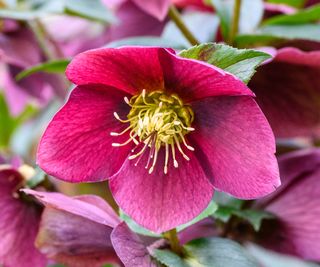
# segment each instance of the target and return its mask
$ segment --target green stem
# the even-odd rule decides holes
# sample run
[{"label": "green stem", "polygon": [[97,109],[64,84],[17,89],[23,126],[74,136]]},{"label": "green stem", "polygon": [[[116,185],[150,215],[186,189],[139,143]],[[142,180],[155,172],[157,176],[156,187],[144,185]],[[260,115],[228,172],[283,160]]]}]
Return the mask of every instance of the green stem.
[{"label": "green stem", "polygon": [[163,236],[168,240],[170,244],[171,250],[177,254],[181,255],[183,253],[183,249],[182,246],[181,246],[178,238],[176,229],[173,229],[169,231],[164,233]]},{"label": "green stem", "polygon": [[241,9],[241,4],[242,0],[233,0],[236,2],[234,3],[233,16],[232,23],[230,32],[229,37],[228,43],[232,45],[236,36],[238,33],[239,28],[239,24]]},{"label": "green stem", "polygon": [[30,20],[29,25],[31,29],[34,33],[38,42],[38,43],[47,59],[48,60],[54,60],[58,58],[63,58],[63,54],[59,47],[47,31],[45,27],[42,23],[42,22],[37,19],[33,20],[35,21],[31,21]]},{"label": "green stem", "polygon": [[30,28],[33,32],[40,47],[43,53],[46,58],[46,60],[51,60],[55,59],[55,54],[49,48],[47,44],[46,38],[43,32],[38,26],[36,22],[37,21],[29,21],[28,24]]},{"label": "green stem", "polygon": [[190,43],[192,45],[199,45],[200,43],[194,36],[191,32],[187,27],[183,21],[178,10],[177,10],[175,6],[172,5],[169,9],[169,13],[168,14],[172,21],[174,22],[181,32]]}]

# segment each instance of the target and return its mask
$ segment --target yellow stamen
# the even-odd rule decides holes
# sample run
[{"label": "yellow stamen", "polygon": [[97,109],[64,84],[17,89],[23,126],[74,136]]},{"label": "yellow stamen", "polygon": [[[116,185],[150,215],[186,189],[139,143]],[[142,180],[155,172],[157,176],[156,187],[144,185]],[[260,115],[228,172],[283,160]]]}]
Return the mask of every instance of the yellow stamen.
[{"label": "yellow stamen", "polygon": [[[163,172],[167,175],[170,153],[169,145],[171,150],[173,165],[177,169],[179,165],[176,156],[176,147],[183,158],[190,161],[190,159],[183,150],[183,148],[194,151],[193,147],[187,144],[186,135],[190,132],[195,130],[191,125],[194,119],[194,115],[190,106],[184,105],[182,100],[178,96],[174,94],[169,95],[161,91],[153,91],[148,93],[144,88],[140,95],[133,96],[130,100],[124,96],[124,101],[129,105],[131,109],[126,119],[122,119],[115,111],[114,115],[117,120],[123,123],[130,123],[130,125],[120,133],[114,132],[110,132],[111,136],[121,136],[129,131],[129,139],[122,143],[112,143],[112,146],[119,147],[129,144],[131,142],[135,143],[136,147],[131,152],[135,154],[129,155],[129,160],[137,159],[136,166],[148,148],[150,149],[148,158],[145,167],[151,175],[154,170],[157,162],[160,149],[164,146],[165,153]],[[135,153],[135,151],[138,147],[142,147],[139,152]],[[184,145],[182,149],[180,142]],[[151,167],[148,166],[152,160]]]}]

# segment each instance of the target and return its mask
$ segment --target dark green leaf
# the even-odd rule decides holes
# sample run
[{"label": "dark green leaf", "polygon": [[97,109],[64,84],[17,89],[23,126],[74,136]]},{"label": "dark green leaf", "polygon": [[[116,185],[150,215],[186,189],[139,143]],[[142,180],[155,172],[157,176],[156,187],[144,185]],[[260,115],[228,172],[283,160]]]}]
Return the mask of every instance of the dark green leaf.
[{"label": "dark green leaf", "polygon": [[257,267],[259,266],[255,260],[245,251],[243,247],[231,240],[219,238],[205,238],[194,240],[185,245],[184,248],[186,253],[184,257],[179,256],[168,250],[161,250],[157,249],[152,252],[152,255],[161,263],[169,267],[230,267]]},{"label": "dark green leaf", "polygon": [[244,200],[234,198],[228,194],[218,191],[216,191],[213,199],[218,205],[219,206],[229,206],[237,209],[241,209],[241,208],[245,202]]},{"label": "dark green leaf", "polygon": [[18,81],[31,75],[37,72],[56,73],[64,73],[67,66],[70,62],[71,61],[66,59],[64,60],[50,61],[37,65],[31,67],[21,72],[16,76],[16,80],[18,80]]},{"label": "dark green leaf", "polygon": [[227,206],[219,206],[218,210],[213,214],[213,217],[220,220],[225,223],[228,222],[231,217],[231,216],[235,216],[244,220],[250,223],[253,227],[255,231],[259,231],[261,226],[262,221],[265,219],[274,219],[275,217],[274,215],[268,212],[262,210],[248,209],[241,210],[233,207]]},{"label": "dark green leaf", "polygon": [[180,231],[187,228],[188,227],[210,216],[214,214],[218,208],[218,206],[215,202],[211,201],[207,208],[199,215],[191,221],[178,227],[177,228],[178,231]]},{"label": "dark green leaf", "polygon": [[220,44],[212,43],[202,44],[198,46],[195,46],[187,50],[183,50],[180,54],[182,57],[200,60],[216,66],[229,72],[235,75],[244,82],[248,83],[250,79],[255,72],[255,69],[263,62],[271,57],[271,56],[267,54],[260,51],[253,50],[247,49],[237,49],[230,46]]},{"label": "dark green leaf", "polygon": [[294,7],[298,8],[303,7],[306,1],[307,0],[268,0],[268,2],[278,4],[284,4]]},{"label": "dark green leaf", "polygon": [[302,10],[293,14],[285,15],[281,15],[275,16],[269,19],[264,21],[263,25],[281,25],[300,24],[304,24],[317,21],[320,20],[320,5],[316,5],[306,9]]}]

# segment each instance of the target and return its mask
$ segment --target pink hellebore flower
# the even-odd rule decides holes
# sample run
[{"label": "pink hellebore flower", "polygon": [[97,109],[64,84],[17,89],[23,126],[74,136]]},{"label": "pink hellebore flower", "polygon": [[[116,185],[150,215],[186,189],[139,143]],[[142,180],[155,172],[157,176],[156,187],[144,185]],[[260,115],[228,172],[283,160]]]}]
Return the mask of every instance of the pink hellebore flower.
[{"label": "pink hellebore flower", "polygon": [[26,196],[18,190],[23,186],[24,178],[20,172],[15,168],[9,165],[0,165],[0,237],[0,265],[6,267],[15,267],[19,266],[28,267],[45,267],[47,262],[46,258],[36,248],[34,244],[39,225],[42,208],[38,205],[26,197]]},{"label": "pink hellebore flower", "polygon": [[303,136],[312,137],[320,137],[320,84],[319,80],[320,74],[320,51],[310,51],[306,52],[296,48],[290,47],[286,47],[276,51],[273,59],[267,64],[261,66],[250,82],[249,85],[257,96],[257,101],[271,125],[276,137],[284,137],[282,138]]},{"label": "pink hellebore flower", "polygon": [[283,186],[268,198],[258,205],[275,214],[279,219],[278,224],[272,226],[268,225],[266,234],[261,236],[260,243],[269,248],[282,253],[287,253],[309,260],[320,261],[320,246],[319,242],[320,236],[320,203],[319,199],[320,191],[320,149],[311,149],[303,151],[293,152],[280,157],[279,160],[280,173],[282,178]]},{"label": "pink hellebore flower", "polygon": [[50,258],[60,263],[66,264],[71,267],[100,267],[106,263],[120,263],[119,257],[126,267],[157,267],[153,264],[149,254],[146,243],[136,234],[132,232],[124,222],[121,222],[117,215],[107,203],[99,197],[91,195],[86,195],[74,197],[70,197],[57,193],[51,193],[39,192],[31,190],[23,190],[28,194],[32,195],[45,205],[45,209],[41,221],[39,233],[37,237],[36,243],[39,249]]},{"label": "pink hellebore flower", "polygon": [[32,32],[27,28],[17,24],[17,23],[10,20],[11,24],[0,33],[0,90],[3,90],[5,97],[10,109],[11,114],[15,116],[20,114],[25,108],[27,104],[33,103],[37,105],[45,105],[53,96],[55,94],[61,97],[64,97],[65,93],[62,82],[56,76],[47,74],[39,73],[35,74],[20,81],[16,81],[16,75],[24,69],[34,65],[38,64],[43,60],[43,56],[41,50],[38,45]]},{"label": "pink hellebore flower", "polygon": [[[137,0],[124,0],[118,2],[115,9],[115,13],[119,20],[119,22],[112,25],[107,31],[107,35],[110,41],[112,41],[124,38],[138,36],[158,36],[161,34],[166,22],[165,20],[168,10],[170,1],[159,1],[149,0],[145,1]],[[104,1],[106,4],[110,1]]]},{"label": "pink hellebore flower", "polygon": [[155,232],[162,232],[187,222],[203,211],[211,200],[214,188],[231,194],[239,198],[250,199],[267,195],[280,185],[277,163],[274,154],[275,150],[274,137],[269,125],[253,98],[253,94],[244,83],[234,76],[214,66],[198,61],[179,57],[171,49],[136,47],[124,47],[116,49],[107,48],[89,51],[76,56],[67,69],[67,77],[77,85],[66,104],[54,117],[43,136],[38,151],[38,163],[47,172],[63,180],[71,182],[90,182],[104,180],[110,178],[110,187],[117,202],[123,210],[141,225]]}]

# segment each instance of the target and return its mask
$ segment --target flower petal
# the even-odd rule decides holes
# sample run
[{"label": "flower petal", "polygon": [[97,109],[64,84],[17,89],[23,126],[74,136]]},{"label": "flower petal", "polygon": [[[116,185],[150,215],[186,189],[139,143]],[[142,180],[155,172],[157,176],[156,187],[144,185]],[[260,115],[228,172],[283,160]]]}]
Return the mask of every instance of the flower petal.
[{"label": "flower petal", "polygon": [[207,206],[212,198],[213,193],[213,189],[196,157],[191,154],[189,163],[179,153],[176,157],[180,165],[178,168],[174,168],[171,159],[169,162],[168,169],[168,173],[164,174],[164,165],[165,153],[163,147],[159,152],[157,163],[152,174],[148,174],[148,170],[144,168],[148,158],[147,151],[140,161],[136,167],[134,161],[127,159],[120,171],[110,180],[110,188],[115,198],[121,209],[139,224],[152,231],[159,233],[169,230],[189,221],[201,213]]},{"label": "flower petal", "polygon": [[171,1],[169,0],[131,0],[144,11],[149,14],[161,21],[164,20],[168,12]]},{"label": "flower petal", "polygon": [[139,8],[131,1],[126,1],[117,9],[116,14],[119,19],[119,23],[111,25],[107,33],[110,40],[117,40],[129,37],[140,36],[160,36],[161,33],[165,25],[165,21],[161,22],[157,19],[144,12]]},{"label": "flower petal", "polygon": [[131,231],[125,223],[123,222],[117,226],[113,231],[111,235],[111,240],[114,248],[118,256],[126,267],[154,267],[159,266],[153,263],[150,255],[145,244],[141,240],[138,235]]},{"label": "flower petal", "polygon": [[24,202],[15,195],[15,191],[22,180],[21,175],[13,169],[3,167],[0,171],[0,192],[1,196],[0,201],[0,233],[1,237],[0,242],[0,265],[11,267],[21,266],[22,262],[24,267],[42,267],[46,265],[47,260],[34,246],[35,239],[40,221],[41,209],[33,204]]},{"label": "flower petal", "polygon": [[104,224],[102,224],[84,217],[76,215],[67,211],[49,207],[45,209],[43,213],[39,232],[37,237],[36,244],[40,251],[55,261],[75,267],[84,267],[88,266],[99,267],[106,263],[117,262],[117,258],[114,252],[110,239],[112,228]]},{"label": "flower petal", "polygon": [[194,124],[195,132],[191,135],[189,139],[196,148],[196,152],[200,161],[207,162],[207,168],[212,172],[211,179],[212,183],[216,189],[226,192],[236,197],[246,199],[251,199],[264,196],[274,191],[280,184],[277,161],[274,155],[275,149],[275,142],[273,134],[267,121],[263,114],[255,102],[251,97],[240,96],[238,97],[214,97],[192,103],[195,114],[195,120]]},{"label": "flower petal", "polygon": [[320,207],[319,198],[320,190],[319,183],[320,171],[315,172],[301,177],[292,182],[292,185],[285,190],[266,207],[267,210],[277,215],[280,219],[279,224],[273,234],[269,239],[264,238],[263,244],[272,249],[283,253],[287,253],[301,257],[305,259],[319,261],[320,259],[320,252],[319,240],[320,236],[319,232],[320,224]]},{"label": "flower petal", "polygon": [[125,92],[133,95],[144,89],[149,90],[163,90],[164,88],[162,69],[159,62],[158,55],[159,51],[164,49],[160,48],[126,47],[120,48],[106,48],[93,50],[82,53],[75,57],[69,65],[66,72],[67,75],[70,80],[77,85],[94,84],[102,84],[114,87]]},{"label": "flower petal", "polygon": [[57,209],[71,214],[76,215],[97,223],[111,227],[115,227],[120,221],[118,217],[112,209],[104,200],[96,196],[83,196],[75,198],[72,198],[59,193],[54,193],[40,192],[29,189],[24,189],[22,191],[37,198],[37,199],[47,207]]},{"label": "flower petal", "polygon": [[126,136],[114,137],[110,136],[110,132],[121,132],[124,128],[123,124],[118,122],[113,116],[113,112],[118,112],[121,117],[128,113],[128,107],[123,100],[124,95],[119,91],[112,88],[94,85],[88,86],[81,86],[74,89],[66,105],[58,112],[50,123],[43,136],[39,145],[37,159],[38,163],[46,172],[63,180],[70,182],[97,181],[106,179],[118,171],[129,152],[131,148],[130,145],[125,146],[120,149],[112,147],[111,143],[125,141]]},{"label": "flower petal", "polygon": [[[270,199],[266,206],[266,210],[276,214],[280,220],[278,226],[273,234],[262,240],[263,244],[275,250],[285,253],[296,255],[305,259],[319,261],[320,259],[320,246],[319,242],[320,236],[320,203],[319,199],[320,191],[319,181],[320,173],[320,149],[305,151],[302,155],[302,152],[294,152],[284,158],[280,157],[279,162],[282,178],[285,181],[286,187],[275,194],[271,195]],[[312,171],[311,165],[315,166]],[[296,170],[300,168],[299,172]]]},{"label": "flower petal", "polygon": [[284,48],[279,50],[273,61],[260,67],[258,72],[254,76],[249,85],[253,90],[257,96],[257,101],[268,119],[277,137],[320,136],[320,83],[319,79],[320,75],[320,51],[308,52],[304,52],[295,48]]},{"label": "flower petal", "polygon": [[226,72],[219,68],[201,61],[179,57],[167,50],[161,50],[160,57],[160,61],[162,66],[166,89],[177,94],[186,101],[192,101],[210,96],[229,95],[254,95],[245,84],[232,74]]}]

